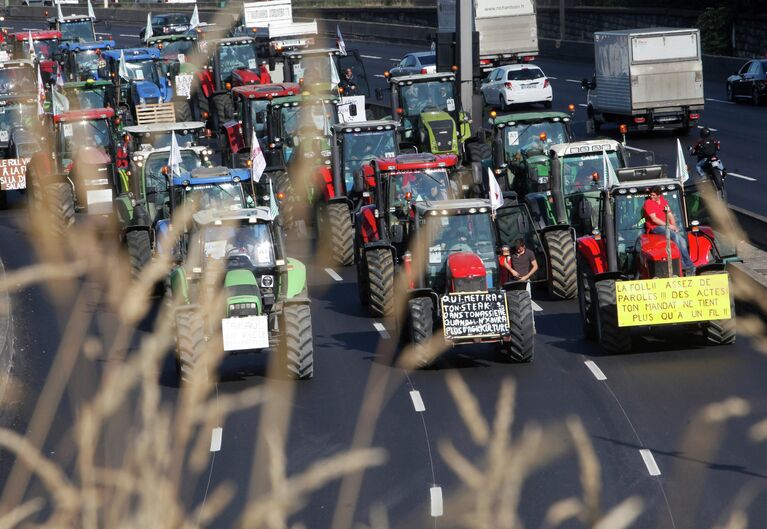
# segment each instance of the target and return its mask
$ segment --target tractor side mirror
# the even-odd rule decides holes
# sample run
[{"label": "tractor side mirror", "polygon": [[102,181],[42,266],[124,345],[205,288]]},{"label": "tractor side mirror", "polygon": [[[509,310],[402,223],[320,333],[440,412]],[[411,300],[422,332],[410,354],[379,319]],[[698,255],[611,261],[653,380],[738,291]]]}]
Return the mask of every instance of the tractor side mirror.
[{"label": "tractor side mirror", "polygon": [[383,90],[380,88],[376,88],[375,91],[375,96],[378,101],[384,100],[383,99]]},{"label": "tractor side mirror", "polygon": [[403,226],[399,224],[392,225],[390,230],[391,234],[391,241],[396,244],[402,243],[404,237],[404,233]]}]

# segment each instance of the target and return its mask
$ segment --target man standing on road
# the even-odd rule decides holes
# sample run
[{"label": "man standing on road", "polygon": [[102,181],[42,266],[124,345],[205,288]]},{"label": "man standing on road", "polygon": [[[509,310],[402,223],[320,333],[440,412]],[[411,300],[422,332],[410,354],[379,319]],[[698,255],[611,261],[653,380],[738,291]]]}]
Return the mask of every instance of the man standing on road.
[{"label": "man standing on road", "polygon": [[526,248],[524,239],[518,239],[513,253],[509,256],[504,255],[501,265],[505,268],[513,280],[520,281],[527,281],[533,276],[538,269],[538,265],[533,252]]},{"label": "man standing on road", "polygon": [[671,240],[674,242],[679,249],[682,259],[682,263],[686,274],[694,274],[695,267],[690,257],[686,243],[680,235],[675,217],[671,211],[668,203],[662,195],[662,192],[659,186],[654,186],[651,190],[649,195],[643,206],[643,214],[646,220],[645,226],[648,233],[662,235],[666,235],[666,227],[667,221]]}]

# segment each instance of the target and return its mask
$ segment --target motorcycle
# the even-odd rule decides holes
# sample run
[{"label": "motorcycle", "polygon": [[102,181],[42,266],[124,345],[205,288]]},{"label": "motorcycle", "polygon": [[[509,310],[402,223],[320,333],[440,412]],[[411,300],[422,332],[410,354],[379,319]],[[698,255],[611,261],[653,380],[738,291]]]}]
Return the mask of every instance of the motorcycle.
[{"label": "motorcycle", "polygon": [[[713,181],[719,194],[723,199],[725,195],[724,182],[727,175],[727,172],[720,157],[716,154],[708,156],[702,166],[702,171],[704,175],[708,175]],[[690,154],[694,154],[692,148],[690,150]]]}]

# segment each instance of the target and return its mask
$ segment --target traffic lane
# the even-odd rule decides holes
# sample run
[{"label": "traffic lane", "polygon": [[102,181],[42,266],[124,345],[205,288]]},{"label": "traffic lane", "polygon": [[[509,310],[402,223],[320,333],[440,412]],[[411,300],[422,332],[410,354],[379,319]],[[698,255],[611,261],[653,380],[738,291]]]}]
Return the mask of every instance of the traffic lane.
[{"label": "traffic lane", "polygon": [[[428,511],[428,483],[432,480],[426,443],[422,439],[422,429],[398,370],[391,368],[383,357],[392,340],[384,340],[358,302],[353,268],[332,269],[324,264],[309,264],[315,355],[315,375],[312,380],[295,383],[292,402],[280,402],[280,414],[290,415],[290,430],[285,450],[288,476],[296,475],[322,459],[342,453],[351,447],[356,425],[372,371],[390,378],[380,418],[375,423],[375,434],[372,445],[384,447],[387,457],[385,465],[366,472],[359,494],[359,504],[352,515],[355,522],[369,522],[371,508],[382,503],[392,512]],[[221,451],[217,453],[210,486],[198,487],[196,502],[203,500],[205,490],[213,490],[217,484],[228,482],[249,483],[263,407],[232,414],[223,425]],[[219,372],[222,379],[217,388],[221,395],[233,394],[255,385],[266,386],[264,376],[267,359],[263,357],[243,356],[226,360]],[[311,493],[305,506],[293,517],[294,521],[311,522],[312,526],[331,526],[339,491],[339,482],[333,481]],[[231,526],[247,505],[247,487],[240,487],[232,504],[216,521]],[[295,251],[302,242],[290,241],[291,254],[310,262],[311,247]],[[276,381],[277,387],[294,382]]]},{"label": "traffic lane", "polygon": [[[764,519],[767,514],[764,487],[767,477],[767,456],[763,445],[750,441],[749,428],[767,414],[767,398],[764,391],[764,380],[767,375],[767,358],[741,336],[734,346],[706,347],[689,335],[679,333],[654,340],[639,341],[630,355],[592,357],[607,377],[607,382],[623,404],[645,446],[655,455],[678,527],[710,527],[736,504],[736,499],[750,487],[758,486],[757,496],[747,510],[750,520]],[[728,411],[734,416],[720,423],[712,419],[718,414],[713,412],[708,422],[702,419],[704,409],[712,410],[709,405],[729,401],[730,408],[718,406],[718,412]]]},{"label": "traffic lane", "polygon": [[[584,363],[595,352],[595,345],[584,341],[580,334],[580,318],[575,303],[546,301],[536,292],[534,296],[543,310],[536,313],[535,358],[530,364],[509,363],[491,347],[473,347],[457,348],[438,361],[436,368],[410,373],[414,388],[420,391],[426,407],[425,415],[433,445],[449,440],[473,465],[487,464],[486,449],[475,443],[456,408],[455,401],[446,384],[446,376],[459,375],[473,394],[487,423],[491,428],[496,418],[499,390],[504,380],[512,379],[515,384],[512,436],[514,441],[519,441],[524,430],[534,425],[549,427],[560,426],[570,417],[579,418],[599,462],[600,504],[605,512],[632,495],[642,497],[646,511],[634,527],[655,527],[656,516],[661,516],[665,522],[662,527],[670,527],[663,491],[656,479],[650,476],[636,447],[637,441],[629,421],[607,386],[595,377]],[[526,526],[541,526],[550,507],[563,498],[584,496],[581,483],[582,470],[575,452],[571,451],[534,473],[525,481],[518,511]],[[441,456],[435,457],[446,503],[445,510],[448,516],[452,515],[449,502],[461,489],[462,484]],[[568,436],[557,431],[569,447],[573,446]],[[533,454],[524,459],[535,460]]]}]

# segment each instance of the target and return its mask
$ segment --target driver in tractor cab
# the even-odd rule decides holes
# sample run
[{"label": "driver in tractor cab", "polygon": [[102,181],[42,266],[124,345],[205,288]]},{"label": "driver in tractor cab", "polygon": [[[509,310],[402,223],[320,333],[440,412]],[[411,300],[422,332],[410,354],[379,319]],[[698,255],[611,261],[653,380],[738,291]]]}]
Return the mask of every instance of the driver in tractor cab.
[{"label": "driver in tractor cab", "polygon": [[256,243],[254,236],[251,230],[247,229],[241,229],[236,231],[235,237],[227,242],[226,255],[227,257],[243,255],[252,260],[251,256],[255,255]]},{"label": "driver in tractor cab", "polygon": [[651,190],[645,202],[642,210],[645,220],[645,225],[647,233],[666,236],[667,231],[666,224],[668,223],[669,236],[679,249],[682,259],[682,263],[685,275],[694,275],[695,271],[695,267],[690,257],[686,242],[680,234],[675,217],[672,212],[668,203],[662,195],[662,191],[659,186],[654,186]]},{"label": "driver in tractor cab", "polygon": [[355,96],[358,88],[358,87],[354,79],[353,74],[353,70],[350,68],[346,68],[344,72],[343,77],[340,81],[338,87],[342,89],[342,93],[349,96]]}]

